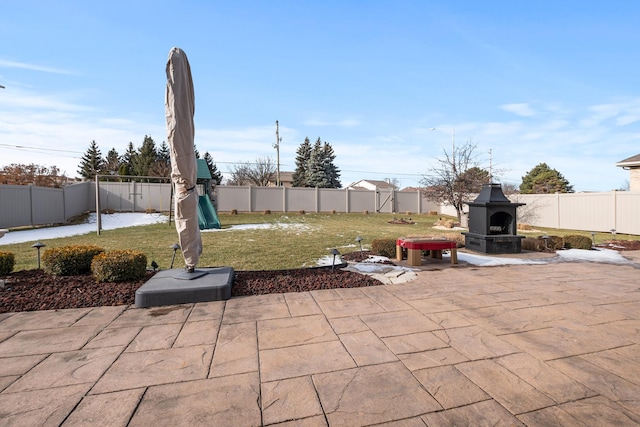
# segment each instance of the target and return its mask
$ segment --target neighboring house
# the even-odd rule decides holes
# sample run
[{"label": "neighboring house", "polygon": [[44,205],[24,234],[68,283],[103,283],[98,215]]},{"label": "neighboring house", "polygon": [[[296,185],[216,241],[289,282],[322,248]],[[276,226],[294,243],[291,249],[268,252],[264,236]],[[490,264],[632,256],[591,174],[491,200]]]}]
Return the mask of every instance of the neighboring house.
[{"label": "neighboring house", "polygon": [[[293,172],[287,172],[281,171],[280,174],[280,186],[287,187],[292,187],[293,185]],[[267,186],[270,187],[275,187],[277,178],[276,173],[274,173],[271,180],[270,179]]]},{"label": "neighboring house", "polygon": [[621,167],[626,170],[629,170],[629,191],[636,191],[640,192],[640,154],[639,154],[618,162],[615,166]]},{"label": "neighboring house", "polygon": [[359,180],[359,181],[352,183],[345,188],[352,189],[380,190],[384,189],[386,190],[397,189],[394,185],[388,183],[388,182],[381,180]]}]

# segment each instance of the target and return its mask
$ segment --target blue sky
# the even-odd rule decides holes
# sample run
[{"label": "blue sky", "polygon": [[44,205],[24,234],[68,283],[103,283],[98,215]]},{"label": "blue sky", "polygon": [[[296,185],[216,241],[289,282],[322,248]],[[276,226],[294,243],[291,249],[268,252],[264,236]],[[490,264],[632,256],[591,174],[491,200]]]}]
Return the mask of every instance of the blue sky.
[{"label": "blue sky", "polygon": [[306,136],[332,144],[344,186],[359,179],[397,179],[402,187],[415,186],[451,145],[451,131],[455,129],[455,143],[474,142],[481,167],[493,166],[501,171],[498,180],[519,185],[524,174],[542,161],[561,172],[578,191],[607,191],[627,186],[628,174],[614,163],[640,153],[640,86],[638,77],[640,41],[640,2],[632,1],[402,1],[184,1],[114,1],[104,2],[24,0],[3,3],[0,27],[0,93],[0,166],[20,162],[59,167],[70,176],[76,176],[78,161],[94,139],[104,155],[113,147],[122,154],[131,140],[137,148],[148,134],[159,144],[166,139],[164,110],[165,66],[169,50],[175,45],[186,51],[192,68],[196,100],[196,144],[201,154],[209,150],[223,174],[236,162],[249,162],[269,156],[275,161],[275,121],[279,120],[281,171],[295,169],[295,152]]}]

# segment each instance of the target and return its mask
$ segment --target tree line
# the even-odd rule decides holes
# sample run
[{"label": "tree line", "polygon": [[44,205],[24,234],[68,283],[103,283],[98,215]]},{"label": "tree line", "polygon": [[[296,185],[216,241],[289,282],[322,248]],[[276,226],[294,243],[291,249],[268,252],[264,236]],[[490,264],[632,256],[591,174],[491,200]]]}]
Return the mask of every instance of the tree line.
[{"label": "tree line", "polygon": [[[307,136],[304,141],[298,148],[295,162],[296,167],[292,177],[293,181],[292,186],[298,187],[341,188],[340,170],[334,163],[336,156],[332,147],[328,142],[322,142],[320,136],[312,146]],[[277,171],[277,166],[270,157],[256,159],[255,162],[245,162],[233,166],[230,171],[230,177],[227,181],[226,185],[244,185],[267,186],[270,182],[274,182]]]},{"label": "tree line", "polygon": [[[170,177],[171,170],[169,145],[164,141],[157,147],[155,141],[146,134],[141,145],[136,149],[131,141],[128,145],[126,150],[121,156],[114,147],[103,157],[100,149],[95,140],[91,141],[89,147],[80,160],[77,172],[83,179],[92,180],[98,175],[129,176],[137,176]],[[209,152],[205,152],[203,158],[206,162],[212,177],[213,185],[219,185],[222,181],[223,177]],[[199,151],[195,147],[196,157],[200,158]]]}]

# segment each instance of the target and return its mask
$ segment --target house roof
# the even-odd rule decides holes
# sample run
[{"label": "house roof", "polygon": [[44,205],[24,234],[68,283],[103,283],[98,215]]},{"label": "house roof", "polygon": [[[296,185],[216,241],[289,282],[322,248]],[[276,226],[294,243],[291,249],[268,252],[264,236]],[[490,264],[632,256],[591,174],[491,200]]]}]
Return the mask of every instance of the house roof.
[{"label": "house roof", "polygon": [[616,164],[616,166],[621,167],[640,167],[640,154],[636,155],[620,161]]},{"label": "house roof", "polygon": [[347,187],[349,188],[364,187],[360,184],[365,182],[370,184],[380,189],[381,188],[395,188],[395,186],[383,180],[374,180],[364,179],[352,183]]}]

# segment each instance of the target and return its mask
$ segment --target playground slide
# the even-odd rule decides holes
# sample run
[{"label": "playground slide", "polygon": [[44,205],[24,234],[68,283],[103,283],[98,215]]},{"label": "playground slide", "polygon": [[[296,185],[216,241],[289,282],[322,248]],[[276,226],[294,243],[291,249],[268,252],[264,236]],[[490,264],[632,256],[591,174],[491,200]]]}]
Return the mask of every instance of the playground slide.
[{"label": "playground slide", "polygon": [[204,195],[199,195],[198,216],[199,229],[220,229],[221,225],[215,209],[208,196]]}]

